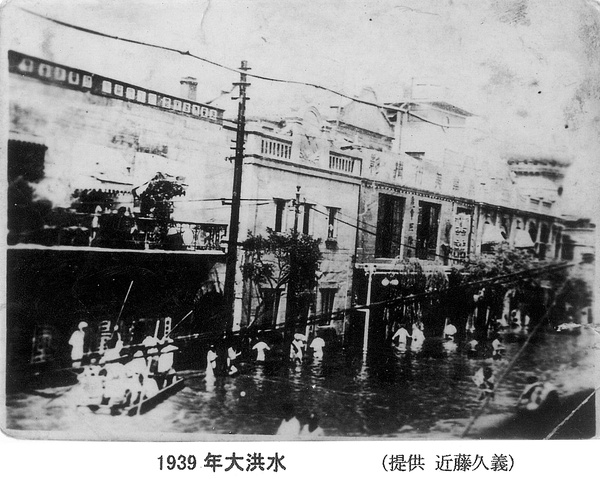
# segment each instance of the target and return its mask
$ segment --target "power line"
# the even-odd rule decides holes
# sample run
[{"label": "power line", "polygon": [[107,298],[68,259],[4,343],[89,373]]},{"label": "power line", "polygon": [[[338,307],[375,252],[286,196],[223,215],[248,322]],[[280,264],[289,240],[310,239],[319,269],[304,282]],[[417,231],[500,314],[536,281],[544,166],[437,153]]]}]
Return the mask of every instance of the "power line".
[{"label": "power line", "polygon": [[311,87],[320,90],[328,92],[355,102],[383,109],[406,114],[427,123],[443,128],[456,128],[463,129],[467,127],[460,125],[446,125],[432,121],[415,114],[408,109],[389,105],[372,102],[354,97],[334,89],[321,85],[315,83],[284,79],[244,72],[240,69],[227,66],[220,63],[192,53],[188,50],[186,51],[175,48],[114,35],[83,27],[59,20],[19,7],[22,11],[62,26],[93,35],[143,46],[164,50],[193,58],[228,71],[240,74],[244,74],[248,77],[276,83],[284,83]]},{"label": "power line", "polygon": [[[432,255],[438,257],[469,265],[478,265],[479,263],[474,262],[457,258],[452,258],[436,253],[428,252],[428,255]],[[343,224],[350,226],[356,229],[356,230],[364,232],[373,236],[377,236],[377,233],[345,221],[338,218],[338,221]],[[417,251],[417,246],[408,245],[393,238],[392,241],[394,245],[401,246]],[[357,218],[356,221],[361,222],[367,226],[377,229],[374,225],[369,224]],[[317,212],[323,215],[328,216],[328,214],[317,209],[318,208],[312,208]]]},{"label": "power line", "polygon": [[[513,357],[505,369],[496,383],[495,388],[499,386],[507,376],[518,359],[524,351],[545,320],[548,316],[550,312],[555,306],[561,293],[569,282],[567,278],[561,285],[554,297],[554,298],[550,306],[545,313],[540,319],[523,344]],[[471,429],[475,422],[483,412],[493,397],[489,394],[483,403],[475,413],[474,413],[469,422],[461,434],[461,437],[465,437]],[[569,264],[568,266],[573,266],[573,264]]]}]

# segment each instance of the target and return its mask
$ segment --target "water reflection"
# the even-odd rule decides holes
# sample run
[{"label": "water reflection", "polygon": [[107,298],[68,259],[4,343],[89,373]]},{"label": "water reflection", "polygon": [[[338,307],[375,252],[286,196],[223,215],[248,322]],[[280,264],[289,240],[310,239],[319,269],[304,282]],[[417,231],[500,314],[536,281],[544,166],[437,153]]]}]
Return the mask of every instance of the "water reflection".
[{"label": "water reflection", "polygon": [[[340,351],[326,354],[323,359],[300,365],[240,363],[240,374],[234,377],[216,377],[201,371],[186,371],[186,387],[147,413],[136,417],[97,416],[84,408],[74,408],[74,390],[63,388],[7,396],[8,426],[12,429],[63,431],[77,431],[99,439],[128,437],[129,433],[162,432],[217,434],[273,435],[280,424],[284,402],[292,402],[303,425],[312,413],[317,415],[325,435],[331,437],[420,437],[435,438],[456,433],[456,424],[463,424],[480,406],[479,391],[472,377],[483,365],[492,368],[495,378],[500,377],[511,359],[524,344],[518,341],[506,342],[504,356],[498,360],[485,356],[469,357],[462,348],[452,342],[428,338],[417,348],[381,348],[363,360],[362,354]],[[489,415],[512,414],[517,399],[530,375],[548,375],[562,397],[588,389],[599,383],[594,366],[598,364],[598,333],[590,329],[577,336],[545,335],[530,343],[499,386],[485,413]]]}]

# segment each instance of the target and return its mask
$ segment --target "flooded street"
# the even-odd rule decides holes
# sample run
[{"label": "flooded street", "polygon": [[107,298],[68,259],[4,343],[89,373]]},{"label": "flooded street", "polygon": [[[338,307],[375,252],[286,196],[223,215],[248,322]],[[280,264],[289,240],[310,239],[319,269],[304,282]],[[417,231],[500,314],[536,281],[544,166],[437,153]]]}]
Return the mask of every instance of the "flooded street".
[{"label": "flooded street", "polygon": [[[187,378],[184,388],[145,414],[132,417],[99,415],[75,406],[75,388],[53,388],[30,394],[18,393],[7,396],[7,424],[10,429],[29,431],[57,431],[87,439],[140,438],[161,433],[181,433],[184,440],[216,439],[216,435],[274,435],[281,421],[282,404],[293,402],[298,417],[303,423],[310,413],[316,413],[327,437],[453,438],[460,436],[466,422],[480,407],[479,392],[471,377],[484,365],[492,366],[496,379],[500,377],[512,358],[523,345],[522,341],[506,342],[506,353],[503,359],[472,358],[438,339],[430,339],[417,351],[392,349],[373,352],[363,364],[362,354],[354,355],[341,351],[327,355],[322,361],[298,366],[240,364],[241,374],[234,377],[217,377],[214,382],[206,381],[204,371],[186,371],[181,374]],[[496,390],[494,398],[485,409],[484,415],[510,415],[529,375],[548,376],[562,397],[591,390],[598,385],[598,368],[600,353],[600,334],[588,326],[578,335],[542,334],[529,344]]]}]

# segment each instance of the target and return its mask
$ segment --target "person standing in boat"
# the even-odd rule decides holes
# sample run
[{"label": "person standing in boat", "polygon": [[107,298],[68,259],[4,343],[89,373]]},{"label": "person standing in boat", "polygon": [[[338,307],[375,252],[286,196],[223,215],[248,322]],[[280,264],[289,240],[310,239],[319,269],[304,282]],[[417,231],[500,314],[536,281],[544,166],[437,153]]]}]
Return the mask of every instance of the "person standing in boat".
[{"label": "person standing in boat", "polygon": [[161,376],[164,381],[162,385],[164,387],[170,385],[173,381],[176,375],[175,369],[173,369],[175,353],[178,349],[173,343],[175,342],[170,338],[163,339],[163,344],[159,352],[157,368],[157,375]]},{"label": "person standing in boat", "polygon": [[88,325],[85,321],[81,321],[78,325],[78,329],[73,332],[69,340],[69,344],[71,347],[71,356],[72,364],[74,368],[78,368],[81,366],[81,362],[84,356],[84,347],[86,336],[86,329]]},{"label": "person standing in boat", "polygon": [[147,360],[148,368],[150,373],[155,374],[158,363],[158,339],[154,336],[149,335],[143,340],[142,345],[145,349],[145,353]]},{"label": "person standing in boat", "polygon": [[138,402],[141,397],[143,384],[147,373],[147,365],[142,350],[137,350],[134,354],[132,359],[129,362],[125,364],[125,372],[129,386],[129,404],[134,404]]},{"label": "person standing in boat", "polygon": [[207,380],[214,380],[217,363],[218,356],[215,350],[215,345],[211,344],[207,353],[206,362],[206,376]]},{"label": "person standing in boat", "polygon": [[127,401],[127,393],[129,387],[126,368],[120,361],[120,357],[119,352],[115,349],[107,349],[100,363],[103,368],[105,378],[103,402],[110,407],[118,407]]},{"label": "person standing in boat", "polygon": [[267,343],[262,340],[258,340],[252,347],[252,350],[256,351],[256,362],[262,363],[265,362],[266,358],[266,351],[270,351],[270,349],[271,349]]},{"label": "person standing in boat", "polygon": [[123,343],[122,338],[120,331],[119,325],[117,322],[112,328],[111,336],[107,342],[107,348],[112,349],[119,349],[119,353],[123,347]]}]

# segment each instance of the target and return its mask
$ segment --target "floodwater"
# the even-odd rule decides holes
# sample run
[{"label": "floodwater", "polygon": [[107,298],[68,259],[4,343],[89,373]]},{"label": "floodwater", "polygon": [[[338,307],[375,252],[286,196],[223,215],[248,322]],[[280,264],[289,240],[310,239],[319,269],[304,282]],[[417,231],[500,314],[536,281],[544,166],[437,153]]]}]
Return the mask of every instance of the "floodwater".
[{"label": "floodwater", "polygon": [[[393,348],[375,351],[364,362],[361,354],[351,354],[343,350],[327,354],[321,361],[299,366],[240,364],[240,374],[233,377],[220,377],[207,382],[203,371],[186,371],[181,374],[187,378],[184,388],[145,414],[133,417],[100,415],[75,405],[74,388],[65,387],[27,393],[10,394],[7,398],[7,427],[18,435],[35,438],[38,431],[49,431],[65,437],[106,440],[119,439],[172,439],[171,432],[183,440],[237,439],[245,434],[261,439],[271,439],[281,421],[282,404],[289,402],[294,404],[298,418],[303,422],[310,413],[317,413],[326,437],[349,438],[457,439],[470,419],[483,405],[472,376],[484,365],[492,367],[496,379],[500,378],[515,356],[524,346],[524,341],[506,341],[506,351],[503,359],[471,358],[448,342],[431,338],[417,351]],[[530,375],[544,376],[552,381],[561,397],[592,391],[599,383],[600,333],[591,327],[585,327],[579,335],[542,334],[525,346],[505,377],[497,386],[494,398],[484,408],[482,416],[495,418],[511,416],[516,401]]]}]

